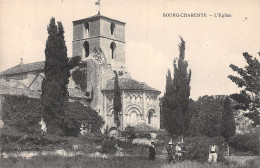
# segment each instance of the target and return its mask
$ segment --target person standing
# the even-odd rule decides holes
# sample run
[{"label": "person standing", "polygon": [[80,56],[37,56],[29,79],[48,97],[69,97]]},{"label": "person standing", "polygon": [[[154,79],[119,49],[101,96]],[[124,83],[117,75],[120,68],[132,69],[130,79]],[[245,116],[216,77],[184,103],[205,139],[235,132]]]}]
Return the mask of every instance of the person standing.
[{"label": "person standing", "polygon": [[210,163],[214,162],[212,163],[217,163],[218,152],[218,148],[215,144],[214,142],[211,146],[210,144],[209,151],[209,155],[208,162]]},{"label": "person standing", "polygon": [[167,151],[167,155],[168,153],[167,158],[168,163],[174,162],[173,161],[173,155],[174,153],[173,148],[173,144],[171,140],[168,144]]},{"label": "person standing", "polygon": [[153,160],[154,161],[156,157],[156,154],[154,144],[155,144],[154,141],[151,141],[151,146],[149,148],[149,160]]},{"label": "person standing", "polygon": [[175,148],[175,157],[176,161],[180,161],[182,156],[182,151],[181,142],[178,142]]}]

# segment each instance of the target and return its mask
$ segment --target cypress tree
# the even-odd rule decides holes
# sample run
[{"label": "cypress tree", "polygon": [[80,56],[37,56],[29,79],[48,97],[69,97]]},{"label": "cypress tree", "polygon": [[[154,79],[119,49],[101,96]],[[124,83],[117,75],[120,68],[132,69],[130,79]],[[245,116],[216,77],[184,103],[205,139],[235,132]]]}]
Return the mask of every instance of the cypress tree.
[{"label": "cypress tree", "polygon": [[235,121],[231,105],[231,101],[230,101],[229,97],[226,97],[224,101],[224,108],[222,114],[221,132],[221,134],[226,140],[228,143],[229,138],[234,135],[236,130]]},{"label": "cypress tree", "polygon": [[118,75],[116,71],[114,71],[115,75],[114,86],[114,96],[113,100],[114,110],[114,121],[116,124],[118,128],[120,126],[120,122],[118,114],[120,113],[122,107],[121,98],[121,93],[118,80]]},{"label": "cypress tree", "polygon": [[55,22],[55,18],[51,18],[50,23],[47,29],[49,34],[48,38],[46,42],[45,57],[46,57],[44,70],[45,76],[42,83],[42,93],[43,113],[42,115],[46,124],[47,128],[47,132],[51,134],[62,134],[62,129],[64,126],[64,108],[65,104],[69,97],[67,87],[69,81],[70,73],[68,64],[67,49],[65,44],[63,27],[61,22],[58,22],[58,27]]},{"label": "cypress tree", "polygon": [[178,59],[174,59],[173,65],[174,67],[174,76],[171,80],[171,74],[168,69],[168,74],[166,80],[166,91],[162,100],[162,105],[164,124],[165,127],[171,135],[180,135],[187,134],[188,132],[191,116],[189,109],[190,84],[191,76],[191,70],[187,71],[188,65],[187,61],[185,61],[185,42],[182,37],[180,37],[181,41],[179,48],[180,53]]},{"label": "cypress tree", "polygon": [[173,90],[173,94],[176,98],[174,99],[176,106],[174,110],[174,113],[176,113],[176,125],[177,129],[176,131],[178,135],[182,135],[188,133],[188,132],[191,116],[189,109],[189,105],[190,87],[191,74],[191,70],[187,71],[188,66],[188,62],[185,59],[185,42],[182,37],[180,37],[181,41],[181,42],[179,46],[179,50],[180,54],[179,53],[179,58],[174,60],[174,69]]},{"label": "cypress tree", "polygon": [[221,134],[225,139],[227,143],[227,150],[229,156],[229,141],[230,137],[234,135],[236,131],[236,128],[235,121],[231,105],[231,101],[230,101],[229,97],[226,97],[224,101],[224,107],[222,115],[221,132]]}]

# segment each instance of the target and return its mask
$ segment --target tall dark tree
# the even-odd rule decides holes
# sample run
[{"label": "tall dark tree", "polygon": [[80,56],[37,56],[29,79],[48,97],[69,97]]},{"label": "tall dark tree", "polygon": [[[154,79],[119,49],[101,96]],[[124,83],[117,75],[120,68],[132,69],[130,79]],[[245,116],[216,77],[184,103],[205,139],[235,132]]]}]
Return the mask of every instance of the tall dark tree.
[{"label": "tall dark tree", "polygon": [[168,72],[166,76],[166,83],[164,96],[161,99],[161,113],[163,122],[163,126],[170,134],[172,137],[175,133],[176,135],[176,125],[175,123],[176,115],[173,111],[175,107],[175,106],[173,103],[175,102],[174,99],[173,91],[172,78],[170,70],[168,68]]},{"label": "tall dark tree", "polygon": [[190,84],[191,76],[191,70],[188,71],[188,63],[185,59],[185,42],[182,37],[180,37],[181,41],[179,48],[180,53],[178,59],[176,58],[173,63],[174,69],[174,75],[172,80],[171,75],[169,71],[167,76],[166,83],[166,91],[164,96],[162,100],[162,109],[165,116],[164,119],[165,125],[164,125],[170,134],[183,135],[188,133],[191,116],[189,109]]},{"label": "tall dark tree", "polygon": [[[231,75],[228,76],[237,86],[243,89],[239,94],[233,94],[232,93],[231,98],[237,102],[236,109],[240,109],[246,111],[245,116],[254,121],[253,125],[256,126],[256,125],[260,125],[260,63],[258,59],[253,57],[246,52],[243,55],[247,63],[247,64],[244,68],[240,68],[235,65],[231,64],[230,67],[233,71],[237,72],[239,76],[235,76]],[[260,57],[260,51],[258,54],[259,54]]]},{"label": "tall dark tree", "polygon": [[44,70],[45,76],[42,83],[42,93],[43,113],[42,115],[46,124],[47,128],[47,132],[54,134],[62,134],[62,129],[64,126],[64,107],[69,95],[68,94],[67,86],[69,82],[70,73],[68,64],[67,49],[65,44],[63,27],[61,22],[58,22],[58,26],[56,25],[55,18],[51,18],[50,23],[47,28],[49,36],[46,43],[45,56],[46,57]]},{"label": "tall dark tree", "polygon": [[230,101],[229,97],[226,97],[224,101],[224,108],[222,114],[221,132],[221,134],[225,139],[227,143],[227,150],[229,156],[229,139],[235,134],[236,130],[235,120],[234,118],[233,111],[231,105],[231,99]]},{"label": "tall dark tree", "polygon": [[190,87],[191,74],[191,70],[188,71],[188,63],[185,59],[185,42],[181,36],[181,42],[179,46],[179,52],[180,50],[179,58],[174,60],[174,69],[173,90],[174,93],[172,94],[176,96],[175,102],[176,106],[174,113],[176,113],[176,118],[177,134],[180,135],[186,134],[188,132],[191,116],[189,109],[189,105]]},{"label": "tall dark tree", "polygon": [[224,106],[222,114],[221,132],[221,134],[226,140],[226,141],[230,140],[228,139],[235,134],[236,128],[235,121],[231,104],[231,99],[230,101],[229,97],[226,97],[224,101]]},{"label": "tall dark tree", "polygon": [[116,124],[118,128],[120,125],[119,114],[121,111],[122,106],[121,99],[121,93],[118,79],[118,75],[116,71],[114,71],[115,75],[114,86],[114,96],[113,100],[114,110],[114,121]]}]

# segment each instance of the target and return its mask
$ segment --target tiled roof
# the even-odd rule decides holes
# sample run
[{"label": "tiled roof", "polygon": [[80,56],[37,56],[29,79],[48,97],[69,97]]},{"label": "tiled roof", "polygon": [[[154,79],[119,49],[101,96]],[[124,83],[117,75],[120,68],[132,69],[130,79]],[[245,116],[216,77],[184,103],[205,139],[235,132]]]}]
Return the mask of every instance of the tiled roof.
[{"label": "tiled roof", "polygon": [[[121,90],[125,90],[142,91],[149,91],[156,92],[160,93],[161,92],[147,85],[146,83],[137,81],[133,79],[129,78],[120,78],[118,79],[119,81],[119,86]],[[114,79],[110,80],[109,80],[106,87],[103,89],[101,90],[106,91],[110,91],[114,90]]]},{"label": "tiled roof", "polygon": [[42,71],[44,70],[45,62],[46,61],[40,61],[42,62],[37,62],[26,64],[20,64],[4,71],[0,73],[0,76],[6,76],[18,74],[23,73],[29,72]]},{"label": "tiled roof", "polygon": [[[41,94],[41,91],[31,90],[27,88],[22,88],[12,87],[4,85],[0,85],[0,95],[11,95],[22,96],[22,95],[27,97],[34,98],[40,98]],[[86,98],[85,94],[81,90],[74,88],[69,88],[68,90],[70,99],[71,98]]]}]

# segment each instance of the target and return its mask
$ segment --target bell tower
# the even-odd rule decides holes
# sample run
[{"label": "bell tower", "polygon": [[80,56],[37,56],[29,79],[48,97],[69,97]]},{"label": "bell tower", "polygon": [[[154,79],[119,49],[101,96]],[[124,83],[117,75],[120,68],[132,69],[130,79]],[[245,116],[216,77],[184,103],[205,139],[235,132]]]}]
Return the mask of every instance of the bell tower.
[{"label": "bell tower", "polygon": [[84,59],[87,58],[94,48],[99,47],[102,49],[106,58],[107,62],[119,66],[125,66],[125,23],[120,21],[116,20],[100,15],[94,15],[96,16],[89,17],[84,19],[73,21],[73,44],[72,48],[73,52],[72,56],[80,56]]}]

